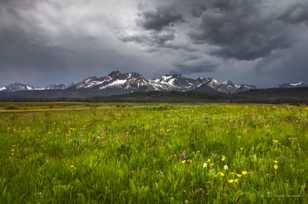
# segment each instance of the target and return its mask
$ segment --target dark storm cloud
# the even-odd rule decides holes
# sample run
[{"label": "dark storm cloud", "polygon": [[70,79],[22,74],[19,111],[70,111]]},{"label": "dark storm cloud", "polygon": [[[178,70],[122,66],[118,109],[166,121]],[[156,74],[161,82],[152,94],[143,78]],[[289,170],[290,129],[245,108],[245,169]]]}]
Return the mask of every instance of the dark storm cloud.
[{"label": "dark storm cloud", "polygon": [[[211,66],[218,57],[227,74],[229,60],[233,60],[233,64],[238,64],[239,68],[243,64],[247,64],[253,66],[257,63],[259,68],[260,63],[266,69],[270,69],[270,64],[276,64],[275,71],[267,73],[272,81],[282,80],[287,78],[292,69],[296,69],[296,75],[301,76],[297,73],[307,73],[306,60],[299,59],[300,52],[307,53],[306,47],[301,49],[301,52],[295,51],[294,45],[300,41],[307,42],[308,39],[299,38],[302,32],[307,32],[308,18],[308,0],[300,0],[296,1],[288,0],[283,0],[279,1],[273,0],[193,0],[189,1],[183,0],[171,0],[167,1],[155,0],[153,4],[162,11],[170,11],[182,16],[181,21],[176,21],[171,24],[175,34],[173,41],[167,41],[175,45],[179,40],[179,36],[194,48],[183,53],[178,53],[178,61],[174,63],[176,68],[186,73],[205,72],[213,72],[217,71],[217,66]],[[193,54],[207,56],[205,62],[184,60],[187,56]],[[151,22],[158,22],[160,19],[159,15],[151,15]],[[280,64],[276,66],[283,53],[284,58],[288,57],[288,61]],[[162,31],[169,29],[167,22],[166,27],[162,26],[157,26],[157,30]],[[165,46],[153,43],[150,45],[154,47],[159,51],[158,47],[165,48]],[[146,23],[147,10],[144,8],[142,17]],[[151,26],[148,27],[140,25],[145,30],[151,29]],[[177,46],[168,48],[178,50]],[[291,53],[298,53],[296,56]],[[257,73],[261,70],[257,68]],[[249,74],[255,74],[253,71]]]},{"label": "dark storm cloud", "polygon": [[144,29],[149,30],[161,31],[163,28],[172,26],[175,23],[184,21],[182,15],[175,13],[168,9],[158,9],[154,11],[146,11],[141,14],[140,17],[137,22],[138,24],[139,25],[143,27]]},{"label": "dark storm cloud", "polygon": [[142,44],[147,46],[156,47],[165,47],[167,43],[175,39],[175,35],[174,32],[171,31],[167,32],[159,32],[153,31],[147,34],[142,34],[130,36],[124,36],[124,37],[120,39],[125,42],[134,42]]},{"label": "dark storm cloud", "polygon": [[[8,1],[0,0],[0,85],[2,85],[16,81],[28,82],[40,85],[62,82],[67,83],[79,80],[90,75],[99,75],[106,74],[115,69],[121,69],[121,71],[132,71],[143,72],[143,67],[154,67],[153,63],[145,56],[137,51],[132,51],[117,42],[116,36],[117,28],[113,27],[115,23],[110,24],[107,20],[101,13],[107,10],[99,0],[94,0],[88,3],[81,1],[72,4],[68,1],[60,1],[10,0]],[[173,36],[160,36],[156,43],[166,40]],[[127,9],[124,4],[121,9]],[[154,73],[150,71],[147,73]]]},{"label": "dark storm cloud", "polygon": [[4,67],[14,66],[39,68],[45,66],[43,67],[63,66],[66,60],[66,57],[71,53],[66,53],[56,47],[51,47],[47,45],[42,37],[38,35],[34,35],[17,27],[13,27],[11,28],[5,28],[1,30],[0,35],[0,41],[1,47],[0,58],[1,66]]},{"label": "dark storm cloud", "polygon": [[[45,60],[49,61],[51,58],[44,56],[44,48],[43,40],[40,36],[36,34],[36,27],[30,24],[24,19],[22,17],[16,8],[11,6],[16,4],[15,2],[23,8],[27,4],[21,4],[17,1],[13,1],[7,2],[5,1],[0,9],[0,71],[7,69],[12,69],[12,67],[21,67],[26,68],[38,66],[45,65]],[[34,56],[37,60],[33,61]],[[29,31],[34,31],[33,33]]]},{"label": "dark storm cloud", "polygon": [[281,20],[292,24],[296,24],[299,23],[304,22],[308,23],[308,2],[299,2],[287,9],[285,13],[283,13],[280,17]]},{"label": "dark storm cloud", "polygon": [[307,81],[307,61],[305,55],[308,51],[308,40],[306,36],[308,32],[308,0],[163,0],[111,0],[107,2],[99,0],[80,0],[76,1],[64,0],[0,0],[0,85],[6,81],[14,81],[19,79],[32,80],[36,83],[75,81],[90,75],[98,75],[107,73],[114,69],[118,69],[122,71],[136,71],[151,77],[163,72],[174,71],[188,74],[210,74],[218,78],[257,83],[268,84],[294,80]]},{"label": "dark storm cloud", "polygon": [[215,71],[218,67],[218,65],[211,62],[205,61],[187,61],[184,63],[180,64],[176,64],[175,63],[176,69],[175,71],[180,73],[187,74],[192,74],[207,73],[211,73]]},{"label": "dark storm cloud", "polygon": [[[188,35],[194,44],[209,44],[220,48],[211,53],[226,58],[233,58],[241,60],[252,60],[268,56],[272,51],[287,48],[293,43],[293,38],[289,34],[290,24],[298,24],[303,22],[307,22],[308,12],[308,0],[298,1],[283,8],[279,8],[279,2],[275,3],[263,0],[259,1],[253,0],[194,0],[190,1],[179,0],[171,1],[163,7],[159,6],[159,10],[153,13],[149,13],[146,11],[141,15],[143,24],[141,24],[143,28],[148,29],[163,30],[171,21],[173,26],[179,23],[178,19],[181,17],[181,22],[186,22],[188,28]],[[177,13],[178,18],[172,18],[165,14],[169,12]],[[176,31],[181,33],[181,30]]]},{"label": "dark storm cloud", "polygon": [[29,7],[34,5],[38,0],[21,0],[23,1],[19,0],[2,0],[0,1],[1,5],[2,8],[7,7],[14,8],[18,7],[19,8],[29,8]]},{"label": "dark storm cloud", "polygon": [[[28,19],[23,18],[21,12],[26,11],[31,8],[31,6],[36,1],[11,1],[2,1],[0,11],[0,73],[12,73],[19,76],[14,77],[19,80],[27,78],[33,80],[35,76],[40,75],[40,72],[45,72],[51,76],[52,74],[57,72],[56,68],[65,67],[71,54],[71,53],[58,48],[47,45],[45,37],[41,33],[39,28]],[[2,74],[2,80],[7,79]]]},{"label": "dark storm cloud", "polygon": [[221,48],[215,54],[221,55],[223,57],[235,58],[241,60],[253,60],[259,58],[265,57],[270,54],[273,50],[282,49],[289,47],[293,40],[288,35],[288,27],[287,22],[283,19],[290,20],[294,17],[293,22],[297,21],[297,24],[306,19],[302,9],[295,16],[292,14],[297,7],[289,10],[285,13],[286,17],[284,18],[279,18],[274,14],[266,15],[264,14],[262,1],[248,0],[243,1],[241,0],[228,1],[222,0],[217,0],[215,1],[208,1],[206,4],[206,9],[201,16],[201,22],[197,30],[191,32],[190,36],[194,43],[208,43],[219,46]]},{"label": "dark storm cloud", "polygon": [[308,35],[306,35],[308,30],[301,30],[304,28],[297,30],[301,32],[298,42],[294,43],[291,48],[285,50],[281,50],[269,56],[264,60],[257,64],[257,69],[258,73],[263,73],[267,77],[271,77],[275,76],[274,79],[276,85],[282,82],[296,82],[301,81],[308,82],[308,60],[307,56],[308,46]]}]

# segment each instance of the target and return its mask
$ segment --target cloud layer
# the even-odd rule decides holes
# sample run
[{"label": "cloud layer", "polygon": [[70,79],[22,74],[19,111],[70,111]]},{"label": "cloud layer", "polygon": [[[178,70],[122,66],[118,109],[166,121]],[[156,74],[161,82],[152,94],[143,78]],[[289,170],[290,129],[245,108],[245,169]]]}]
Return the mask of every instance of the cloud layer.
[{"label": "cloud layer", "polygon": [[278,83],[296,81],[308,81],[308,61],[305,55],[308,50],[308,0],[258,0],[141,0],[112,0],[108,1],[92,0],[88,1],[84,0],[0,0],[0,84],[8,83],[14,81],[32,82],[38,85],[56,82],[68,82],[75,81],[88,76],[105,74],[115,69],[140,72],[148,77],[154,77],[161,73],[178,72],[193,76],[211,76],[221,79],[231,79],[239,82],[252,83],[261,86],[271,86]]}]

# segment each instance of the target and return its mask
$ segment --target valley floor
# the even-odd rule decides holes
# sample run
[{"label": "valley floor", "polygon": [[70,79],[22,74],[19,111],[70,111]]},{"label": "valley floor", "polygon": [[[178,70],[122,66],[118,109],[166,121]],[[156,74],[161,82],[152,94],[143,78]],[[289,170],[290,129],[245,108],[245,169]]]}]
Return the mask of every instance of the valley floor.
[{"label": "valley floor", "polygon": [[209,104],[143,104],[63,103],[0,103],[0,203],[216,203],[308,203],[308,106],[271,105]]}]

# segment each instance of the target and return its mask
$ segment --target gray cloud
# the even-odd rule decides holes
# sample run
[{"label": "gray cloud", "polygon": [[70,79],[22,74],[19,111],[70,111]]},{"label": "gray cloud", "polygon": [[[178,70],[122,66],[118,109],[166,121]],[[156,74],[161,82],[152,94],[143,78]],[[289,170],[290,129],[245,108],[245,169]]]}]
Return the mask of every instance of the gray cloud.
[{"label": "gray cloud", "polygon": [[289,46],[291,40],[288,35],[287,28],[284,23],[278,20],[275,15],[264,15],[262,10],[263,6],[262,1],[249,0],[243,1],[239,0],[231,1],[217,0],[219,1],[208,1],[206,4],[206,9],[201,16],[201,22],[197,30],[190,33],[190,36],[194,43],[209,43],[220,47],[220,49],[214,53],[223,57],[229,57],[241,60],[251,60],[267,56],[274,50],[278,49],[282,49]]},{"label": "gray cloud", "polygon": [[218,65],[211,62],[204,60],[206,61],[200,60],[202,61],[195,60],[197,61],[193,60],[191,61],[187,61],[183,63],[179,64],[175,64],[176,68],[177,68],[176,71],[177,72],[185,74],[194,74],[207,73],[211,73],[216,71],[218,67]]},{"label": "gray cloud", "polygon": [[277,84],[283,82],[294,82],[303,81],[307,82],[308,78],[308,60],[307,56],[308,46],[308,36],[305,34],[308,32],[308,28],[303,26],[299,29],[300,33],[299,40],[295,43],[289,48],[285,50],[281,50],[274,53],[269,56],[257,64],[257,69],[258,73],[263,75],[267,78],[272,78],[275,76],[273,80]]},{"label": "gray cloud", "polygon": [[222,79],[228,79],[261,85],[268,85],[289,81],[307,81],[307,61],[305,55],[308,51],[308,38],[304,36],[308,33],[308,0],[259,0],[133,0],[129,1],[121,0],[111,0],[107,2],[99,0],[80,0],[76,1],[66,0],[0,0],[0,84],[19,80],[42,84],[54,82],[67,82],[76,81],[90,75],[103,75],[116,68],[122,71],[137,71],[151,78],[163,72],[175,71],[188,75],[209,75]]},{"label": "gray cloud", "polygon": [[[288,56],[289,61],[284,63],[280,64],[280,70],[277,66],[274,72],[266,73],[272,82],[288,77],[287,72],[281,70],[292,70],[290,63],[294,64],[298,73],[306,73],[307,67],[302,63],[296,63],[296,60],[303,61],[298,59],[298,55],[295,56],[288,52],[293,52],[294,44],[302,40],[307,41],[307,39],[299,39],[299,31],[307,32],[301,28],[305,23],[307,28],[308,10],[308,0],[302,0],[295,1],[287,0],[278,1],[270,0],[263,0],[259,1],[251,0],[193,0],[189,1],[181,0],[172,0],[163,2],[156,0],[154,4],[161,10],[167,10],[171,8],[173,12],[181,15],[184,20],[180,22],[174,21],[173,26],[174,32],[176,37],[171,41],[175,46],[178,42],[177,39],[182,36],[182,40],[186,40],[185,45],[190,44],[192,49],[189,49],[177,54],[177,60],[174,64],[177,69],[188,74],[200,73],[217,72],[217,58],[220,58],[219,66],[221,70],[227,70],[229,59],[239,62],[236,64],[244,64],[250,61],[249,66],[256,66],[255,60],[259,61],[258,66],[254,69],[247,67],[251,74],[259,77],[266,72],[261,72],[259,68],[260,65],[269,70],[269,65],[281,58],[283,53],[284,57]],[[183,60],[192,54],[198,56],[206,56],[206,61],[199,61]],[[163,45],[153,43],[151,46],[156,48],[156,52],[160,52],[159,47],[167,48]],[[159,20],[159,15],[151,15],[151,21]],[[162,26],[157,30],[164,31],[165,27]],[[178,50],[178,46],[168,48]],[[141,26],[143,29],[148,30],[147,27]],[[241,72],[248,74],[245,69]],[[288,63],[288,68],[284,67]],[[260,80],[263,84],[265,80]],[[234,70],[235,73],[240,70]],[[146,8],[144,12],[146,15]]]},{"label": "gray cloud", "polygon": [[166,9],[158,9],[154,11],[146,11],[141,14],[140,13],[140,17],[137,22],[137,23],[145,29],[150,30],[161,31],[163,28],[168,27],[172,27],[174,23],[181,22],[183,21],[183,19],[182,15],[172,12],[172,10]]},{"label": "gray cloud", "polygon": [[281,20],[289,23],[294,24],[305,22],[308,23],[308,4],[307,0],[306,2],[302,1],[304,2],[298,2],[288,8],[287,9],[280,17]]},{"label": "gray cloud", "polygon": [[120,39],[125,42],[134,42],[142,44],[147,46],[154,47],[162,47],[167,46],[168,42],[172,41],[175,39],[175,35],[173,31],[161,32],[152,31],[148,33],[138,34],[140,35],[124,36]]},{"label": "gray cloud", "polygon": [[[99,2],[94,0],[87,4],[82,1],[78,1],[80,5],[72,4],[68,4],[68,1],[55,1],[51,3],[48,1],[24,1],[14,0],[12,1],[0,1],[0,85],[17,81],[33,83],[36,85],[63,82],[67,83],[78,80],[93,75],[103,75],[115,69],[120,69],[123,71],[137,71],[143,73],[144,66],[152,70],[145,73],[152,74],[159,70],[152,59],[140,50],[127,47],[116,38],[121,22],[121,18],[117,19],[119,24],[111,23],[104,15],[100,16],[102,8]],[[165,40],[173,36],[161,35],[159,40],[157,37],[156,44]],[[93,10],[97,7],[97,13]],[[127,9],[124,5],[123,10]]]}]

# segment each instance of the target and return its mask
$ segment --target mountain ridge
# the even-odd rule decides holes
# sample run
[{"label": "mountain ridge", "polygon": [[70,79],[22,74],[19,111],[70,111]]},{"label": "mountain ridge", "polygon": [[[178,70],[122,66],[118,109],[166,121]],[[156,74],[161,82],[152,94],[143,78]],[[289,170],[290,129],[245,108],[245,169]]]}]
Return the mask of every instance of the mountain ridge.
[{"label": "mountain ridge", "polygon": [[[28,92],[33,92],[38,91],[43,92],[52,91],[61,91],[64,93],[72,93],[83,92],[81,93],[91,92],[94,96],[96,92],[98,96],[105,96],[122,95],[141,92],[190,92],[203,93],[213,95],[225,94],[232,95],[252,90],[256,90],[257,86],[246,84],[238,84],[229,80],[225,81],[220,81],[213,78],[191,78],[183,76],[180,74],[165,74],[155,79],[148,79],[136,72],[127,73],[123,73],[119,71],[112,71],[111,73],[105,76],[91,76],[69,86],[62,84],[56,84],[41,88],[32,86],[28,84],[19,83],[17,82],[6,86],[0,87],[0,93]],[[308,87],[302,81],[297,83],[287,83],[279,85],[277,88],[285,88]]]}]

